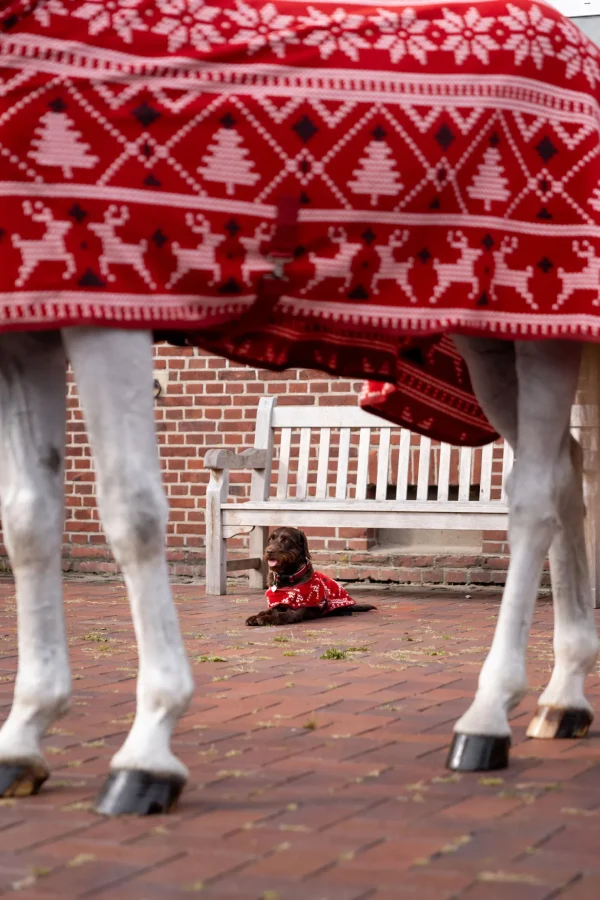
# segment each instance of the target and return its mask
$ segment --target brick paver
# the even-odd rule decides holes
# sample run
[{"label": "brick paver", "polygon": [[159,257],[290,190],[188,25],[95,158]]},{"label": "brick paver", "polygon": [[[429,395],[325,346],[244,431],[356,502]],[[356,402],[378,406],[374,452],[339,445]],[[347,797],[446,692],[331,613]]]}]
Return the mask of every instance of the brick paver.
[{"label": "brick paver", "polygon": [[[65,589],[74,680],[74,707],[45,741],[53,776],[37,798],[0,801],[0,894],[45,900],[91,897],[134,900],[162,900],[193,895],[224,900],[525,900],[598,900],[600,890],[600,728],[582,742],[535,742],[525,739],[525,727],[552,669],[551,606],[542,600],[536,612],[528,663],[532,693],[515,714],[512,764],[509,772],[460,776],[445,771],[444,762],[453,723],[469,703],[498,612],[497,598],[354,591],[379,603],[379,613],[282,629],[247,629],[244,616],[261,605],[260,594],[243,593],[208,601],[196,585],[176,586],[175,593],[196,681],[195,702],[176,733],[175,747],[192,772],[190,782],[176,815],[145,819],[107,820],[95,816],[89,806],[108,769],[109,758],[122,741],[134,711],[136,649],[122,585],[70,582]],[[13,588],[0,583],[1,616],[0,700],[5,714],[9,706],[16,663]],[[589,679],[589,698],[600,709],[599,672]],[[320,658],[330,647],[343,652],[341,660]]]}]

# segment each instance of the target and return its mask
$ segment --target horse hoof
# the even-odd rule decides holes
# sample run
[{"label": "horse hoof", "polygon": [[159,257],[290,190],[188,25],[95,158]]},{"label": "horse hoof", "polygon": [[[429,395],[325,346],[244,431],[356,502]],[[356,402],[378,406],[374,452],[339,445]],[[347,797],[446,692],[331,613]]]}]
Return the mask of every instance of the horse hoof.
[{"label": "horse hoof", "polygon": [[572,739],[586,737],[593,719],[591,712],[586,709],[561,709],[549,706],[539,706],[535,715],[529,725],[526,733],[528,737],[542,739]]},{"label": "horse hoof", "polygon": [[489,771],[507,768],[509,763],[509,752],[511,741],[510,737],[463,734],[455,733],[452,742],[447,759],[446,767],[452,770],[468,772],[479,771]]},{"label": "horse hoof", "polygon": [[49,771],[43,764],[34,762],[6,762],[0,764],[0,798],[22,797],[36,794],[49,776]]},{"label": "horse hoof", "polygon": [[169,813],[174,809],[185,784],[185,780],[179,776],[155,775],[149,772],[134,770],[118,770],[110,774],[96,800],[94,808],[100,814],[108,816],[131,815],[143,816]]}]

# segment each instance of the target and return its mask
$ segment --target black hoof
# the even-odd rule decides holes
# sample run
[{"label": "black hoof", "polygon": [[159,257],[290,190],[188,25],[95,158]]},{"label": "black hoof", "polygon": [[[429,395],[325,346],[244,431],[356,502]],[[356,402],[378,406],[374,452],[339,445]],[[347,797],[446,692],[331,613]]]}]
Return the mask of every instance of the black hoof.
[{"label": "black hoof", "polygon": [[527,736],[531,738],[550,739],[578,739],[586,736],[594,718],[588,709],[561,709],[540,705],[527,730]]},{"label": "black hoof", "polygon": [[185,784],[185,779],[175,776],[158,776],[148,772],[133,770],[119,770],[111,773],[97,798],[94,809],[100,814],[109,816],[128,815],[144,816],[169,813],[174,809]]},{"label": "black hoof", "polygon": [[446,763],[447,768],[452,770],[469,772],[476,771],[489,771],[507,768],[509,763],[509,752],[511,741],[510,737],[503,737],[479,735],[461,734],[455,732]]},{"label": "black hoof", "polygon": [[38,793],[39,789],[49,776],[48,770],[40,764],[22,762],[0,763],[0,797],[4,798],[29,796]]}]

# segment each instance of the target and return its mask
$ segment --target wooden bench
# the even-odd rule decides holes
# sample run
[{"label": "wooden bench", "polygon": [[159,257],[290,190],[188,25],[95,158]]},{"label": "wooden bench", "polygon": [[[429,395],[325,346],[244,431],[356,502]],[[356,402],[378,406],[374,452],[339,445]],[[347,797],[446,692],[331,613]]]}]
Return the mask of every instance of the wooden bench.
[{"label": "wooden bench", "polygon": [[[258,406],[254,448],[239,454],[226,449],[208,451],[204,463],[210,470],[206,515],[206,585],[208,595],[226,594],[227,572],[250,569],[250,587],[264,587],[266,574],[262,556],[269,527],[280,525],[380,529],[506,530],[508,517],[506,498],[502,486],[513,460],[511,448],[501,442],[481,448],[456,448],[421,437],[355,407],[277,406],[276,398],[262,398]],[[238,503],[228,496],[230,470],[251,469],[250,499]],[[248,532],[251,558],[227,561],[226,539]]]}]

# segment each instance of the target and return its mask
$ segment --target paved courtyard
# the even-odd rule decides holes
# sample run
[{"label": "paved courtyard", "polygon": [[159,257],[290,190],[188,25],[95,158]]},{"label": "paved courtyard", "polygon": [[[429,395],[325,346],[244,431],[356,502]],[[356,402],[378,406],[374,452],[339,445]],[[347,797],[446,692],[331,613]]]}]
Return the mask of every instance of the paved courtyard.
[{"label": "paved courtyard", "polygon": [[[247,900],[534,900],[597,900],[600,896],[600,727],[583,742],[534,742],[524,738],[525,727],[551,670],[551,606],[544,600],[537,608],[529,656],[531,694],[515,716],[511,770],[490,776],[449,774],[443,767],[452,724],[468,703],[495,624],[499,600],[485,596],[418,596],[400,592],[354,591],[355,596],[380,603],[380,612],[285,629],[246,629],[243,617],[262,606],[260,594],[242,593],[207,601],[195,585],[174,587],[196,683],[195,702],[177,731],[175,747],[191,770],[190,782],[176,815],[138,820],[105,820],[91,813],[90,804],[107,771],[109,758],[122,741],[134,712],[135,644],[122,585],[70,583],[65,590],[75,689],[72,711],[54,728],[45,745],[54,774],[37,798],[0,801],[0,893],[23,898],[151,900],[191,896]],[[2,585],[0,686],[3,714],[8,709],[17,659],[12,585]],[[597,673],[589,681],[590,698],[600,712],[600,679]]]}]

